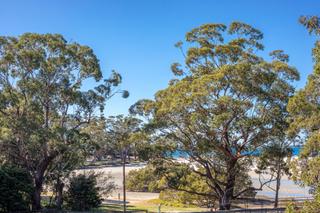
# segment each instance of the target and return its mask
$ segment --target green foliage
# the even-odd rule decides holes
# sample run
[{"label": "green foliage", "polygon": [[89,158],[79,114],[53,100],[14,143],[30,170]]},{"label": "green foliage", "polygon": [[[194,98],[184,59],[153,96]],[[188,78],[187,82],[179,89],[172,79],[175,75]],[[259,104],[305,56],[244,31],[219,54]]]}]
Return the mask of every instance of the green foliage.
[{"label": "green foliage", "polygon": [[128,155],[144,158],[148,153],[148,148],[150,148],[146,142],[146,135],[141,131],[142,127],[142,121],[138,119],[131,116],[117,115],[119,116],[111,116],[106,118],[94,119],[87,126],[81,130],[85,133],[91,138],[87,142],[88,146],[92,148],[89,154],[93,156],[95,160],[100,160],[109,156],[116,158],[117,156],[121,156],[124,149],[128,149]]},{"label": "green foliage", "polygon": [[159,177],[155,174],[155,168],[150,165],[149,165],[144,168],[136,170],[131,170],[128,174],[126,180],[126,184],[127,188],[129,191],[142,192],[160,192],[161,188],[160,187]]},{"label": "green foliage", "polygon": [[302,16],[299,18],[299,22],[303,25],[305,26],[305,27],[311,35],[313,33],[317,35],[320,35],[320,18],[316,16]]},{"label": "green foliage", "polygon": [[[88,136],[81,131],[82,127],[91,121],[98,110],[103,113],[105,102],[116,93],[123,93],[124,98],[128,96],[127,92],[115,89],[123,79],[114,70],[109,78],[102,81],[102,73],[98,59],[90,47],[67,41],[59,34],[46,34],[26,33],[18,37],[0,36],[0,43],[0,142],[0,147],[6,161],[20,165],[28,170],[33,177],[35,185],[34,210],[40,209],[41,189],[49,169],[66,152],[75,152],[75,150],[85,149]],[[94,88],[83,89],[83,82],[90,79],[96,83]]]},{"label": "green foliage", "polygon": [[[172,180],[172,176],[168,179],[164,178],[162,182],[163,185],[167,185],[167,189],[161,191],[159,198],[164,201],[169,205],[175,205],[179,204],[188,205],[195,205],[201,207],[208,207],[210,203],[214,207],[216,199],[215,196],[205,195],[206,193],[210,195],[210,188],[204,179],[200,177],[194,173],[186,174],[185,178],[181,178],[181,182],[184,184],[179,184],[179,187],[175,187],[170,186]],[[191,192],[197,192],[197,194]],[[173,189],[169,188],[172,187]]]},{"label": "green foliage", "polygon": [[286,208],[286,211],[284,212],[289,213],[299,213],[299,208],[293,203],[289,203]]},{"label": "green foliage", "polygon": [[291,175],[289,167],[290,159],[291,161],[292,150],[290,147],[290,143],[284,136],[285,133],[283,133],[283,137],[275,138],[273,142],[264,147],[261,151],[261,153],[258,157],[257,162],[257,169],[254,171],[259,174],[259,179],[265,175],[269,178],[270,183],[275,181],[275,187],[268,186],[269,188],[274,190],[275,194],[275,198],[274,207],[277,208],[279,200],[279,194],[281,182],[282,175]]},{"label": "green foliage", "polygon": [[68,189],[66,193],[66,200],[68,207],[72,210],[82,211],[87,210],[98,207],[101,203],[102,199],[99,193],[100,188],[97,185],[97,175],[92,173],[86,175],[85,174],[81,174],[74,176],[70,178],[70,183]]},{"label": "green foliage", "polygon": [[112,148],[112,152],[119,155],[123,157],[125,153],[125,157],[130,156],[128,155],[133,155],[137,156],[139,152],[146,142],[147,136],[143,133],[142,128],[142,120],[141,120],[132,116],[117,115],[119,116],[111,116],[106,119],[106,129],[107,139],[105,142],[108,146]]},{"label": "green foliage", "polygon": [[[305,203],[302,212],[315,212],[320,209],[319,194],[320,187],[319,182],[320,154],[320,41],[318,37],[312,52],[314,62],[313,73],[309,75],[306,86],[295,94],[290,100],[288,106],[288,110],[291,114],[291,122],[289,134],[293,137],[297,136],[306,139],[306,141],[300,154],[298,159],[292,162],[292,166],[293,180],[303,186],[311,186],[314,194],[314,201]],[[299,21],[306,27],[310,34],[320,35],[319,17],[313,16],[302,16]]]},{"label": "green foliage", "polygon": [[56,203],[52,206],[51,199],[49,205],[58,209],[61,209],[63,204],[63,195],[64,187],[68,181],[68,177],[69,177],[71,172],[80,166],[85,160],[86,154],[87,156],[87,151],[84,150],[77,146],[73,146],[71,150],[71,146],[69,151],[62,154],[56,157],[53,162],[49,165],[48,170],[48,174],[45,181],[46,187],[50,187],[50,191],[52,191],[55,195],[54,199]]},{"label": "green foliage", "polygon": [[[279,50],[270,53],[271,59],[270,61],[255,54],[264,48],[262,42],[263,35],[260,31],[245,23],[235,22],[227,26],[223,24],[204,24],[192,30],[185,35],[188,48],[185,54],[184,66],[178,63],[172,64],[172,70],[177,79],[172,80],[167,88],[157,92],[154,100],[141,100],[131,107],[131,112],[144,116],[150,121],[150,126],[154,129],[152,143],[162,143],[175,148],[188,154],[191,165],[195,165],[198,169],[197,174],[208,182],[210,187],[221,203],[220,209],[230,209],[231,200],[253,188],[250,188],[235,192],[236,185],[242,168],[247,166],[249,157],[246,153],[254,151],[259,147],[270,142],[276,135],[283,134],[287,127],[287,115],[286,106],[289,98],[294,92],[292,81],[299,80],[299,74],[296,69],[288,64],[288,56]],[[180,41],[176,46],[184,52],[182,43]],[[166,160],[171,161],[171,155],[166,155]]]},{"label": "green foliage", "polygon": [[[301,134],[305,135],[307,140],[301,153],[299,161],[294,162],[294,176],[297,181],[299,180],[307,185],[318,185],[319,179],[317,174],[319,170],[319,157],[320,145],[319,141],[320,135],[319,129],[320,123],[320,82],[320,43],[317,41],[313,50],[313,56],[315,64],[313,73],[308,78],[306,86],[295,94],[295,96],[291,98],[287,108],[291,114],[292,120],[289,133],[293,136]],[[319,30],[319,25],[307,24],[308,30],[317,34],[316,31]],[[308,19],[302,18],[307,22],[317,20],[317,16],[312,18]]]},{"label": "green foliage", "polygon": [[[195,201],[196,199],[199,205],[201,200],[208,200],[213,201],[218,200],[219,196],[216,194],[219,192],[212,190],[212,186],[208,182],[207,177],[198,175],[204,173],[203,168],[199,168],[196,170],[191,166],[187,164],[183,163],[164,163],[162,164],[156,164],[156,173],[162,178],[160,184],[161,188],[166,188],[188,193],[194,195]],[[245,192],[241,193],[241,197],[254,197],[256,193],[254,191],[250,176],[246,172],[248,168],[242,165],[241,169],[237,168],[240,172],[238,173],[234,189],[234,193],[237,194],[245,190]],[[222,182],[225,177],[220,177]],[[217,175],[212,172],[211,175]]]},{"label": "green foliage", "polygon": [[106,119],[104,118],[94,118],[96,119],[92,119],[90,123],[85,126],[82,130],[82,132],[88,135],[89,140],[85,141],[87,142],[87,149],[85,150],[90,150],[88,154],[89,156],[93,156],[95,161],[96,160],[100,160],[104,157],[109,154],[114,150],[116,149],[113,145],[109,140],[106,130]]},{"label": "green foliage", "polygon": [[292,150],[287,143],[274,142],[266,146],[261,150],[261,154],[258,159],[257,166],[257,171],[255,172],[262,173],[267,173],[273,176],[276,176],[276,173],[280,172],[281,177],[283,174],[289,175],[289,165],[285,158],[289,158],[292,154]]},{"label": "green foliage", "polygon": [[[173,181],[175,174],[171,173],[169,178],[162,173],[159,173],[155,167],[150,164],[143,168],[138,170],[134,170],[130,171],[127,177],[127,186],[128,190],[132,191],[147,192],[160,192],[161,203],[167,205],[181,207],[192,204],[199,206],[203,206],[207,204],[209,198],[209,202],[212,202],[213,197],[208,197],[201,195],[197,195],[183,191],[175,190],[170,188],[171,183],[167,181]],[[193,173],[187,174],[184,169],[186,177],[178,181],[180,183],[184,185],[179,187],[184,189],[194,190],[200,193],[209,192],[210,189],[203,179],[200,179],[197,175]],[[177,171],[180,168],[176,167]]]},{"label": "green foliage", "polygon": [[196,205],[202,207],[203,207],[206,201],[204,197],[195,195],[185,192],[173,190],[164,190],[160,192],[159,199],[161,200],[161,204],[168,206],[177,207],[190,207],[190,205]]},{"label": "green foliage", "polygon": [[[216,199],[216,195],[212,191],[205,179],[200,177],[189,169],[187,165],[183,164],[175,164],[174,166],[164,167],[159,165],[155,166],[149,163],[145,168],[130,171],[127,177],[127,187],[129,191],[148,192],[160,192],[161,205],[162,204],[170,206],[182,207],[192,205],[202,207],[207,207],[210,205],[215,205]],[[249,176],[244,173],[240,173],[238,179],[241,184],[237,183],[236,193],[243,189],[251,186],[251,181]],[[244,196],[251,197],[256,195],[253,191],[248,191]]]},{"label": "green foliage", "polygon": [[31,198],[33,191],[32,179],[28,173],[24,170],[16,167],[8,166],[1,166],[0,169],[0,212],[26,211],[28,211],[31,203]]},{"label": "green foliage", "polygon": [[314,194],[314,199],[312,200],[305,201],[302,206],[298,206],[294,203],[290,203],[287,207],[286,209],[286,213],[318,213],[320,208],[320,198],[319,187],[316,192]]}]

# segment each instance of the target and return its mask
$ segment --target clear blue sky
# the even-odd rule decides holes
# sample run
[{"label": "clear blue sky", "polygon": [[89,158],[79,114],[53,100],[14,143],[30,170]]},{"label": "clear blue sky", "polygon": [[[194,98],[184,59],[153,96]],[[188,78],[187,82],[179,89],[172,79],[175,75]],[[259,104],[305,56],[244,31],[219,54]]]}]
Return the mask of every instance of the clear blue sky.
[{"label": "clear blue sky", "polygon": [[0,0],[1,9],[0,16],[1,23],[0,28],[0,35],[12,35],[16,36],[26,32],[49,33],[60,33],[68,40],[87,45],[93,48],[100,61],[105,77],[109,75],[111,69],[115,69],[123,75],[123,83],[121,87],[130,91],[130,99],[113,98],[107,105],[107,114],[127,113],[127,108],[141,98],[152,98],[156,91],[166,87],[168,80],[172,78],[170,70],[170,63],[181,60],[180,52],[173,46],[178,40],[183,40],[185,33],[194,27],[204,23],[223,23],[228,24],[235,20],[249,23],[264,32],[264,42],[267,52],[276,49],[282,49],[290,55],[291,64],[297,67],[301,74],[301,81],[295,85],[301,88],[305,83],[307,75],[311,73],[312,69],[311,51],[315,38],[310,37],[304,28],[298,24],[297,20],[300,15],[320,15],[320,1],[314,0],[237,0],[144,0],[48,0]]}]

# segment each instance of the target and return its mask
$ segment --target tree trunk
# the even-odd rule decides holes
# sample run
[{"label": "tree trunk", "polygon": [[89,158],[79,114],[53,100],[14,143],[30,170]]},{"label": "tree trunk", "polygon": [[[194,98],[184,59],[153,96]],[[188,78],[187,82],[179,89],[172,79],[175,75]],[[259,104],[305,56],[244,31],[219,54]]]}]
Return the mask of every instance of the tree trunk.
[{"label": "tree trunk", "polygon": [[278,206],[279,194],[281,179],[281,170],[279,165],[278,167],[277,176],[276,180],[276,184],[275,197],[274,208],[277,208]]},{"label": "tree trunk", "polygon": [[55,200],[57,209],[60,209],[58,210],[62,209],[63,199],[63,193],[64,183],[62,182],[61,181],[59,177],[56,184],[56,196]]},{"label": "tree trunk", "polygon": [[49,163],[50,163],[50,160],[52,160],[54,156],[50,157],[52,158],[47,158],[40,163],[39,164],[39,165],[33,176],[35,189],[34,192],[33,196],[32,209],[33,211],[37,211],[41,209],[41,196],[42,188],[44,180],[44,175]]},{"label": "tree trunk", "polygon": [[34,181],[35,187],[33,195],[32,209],[33,211],[37,211],[41,209],[41,196],[43,181],[43,174],[39,174],[38,172],[34,178]]},{"label": "tree trunk", "polygon": [[227,185],[224,192],[223,196],[220,198],[219,203],[219,209],[222,210],[230,210],[231,206],[231,202],[233,195],[233,189],[235,184],[234,181],[230,181]]},{"label": "tree trunk", "polygon": [[230,210],[231,206],[231,203],[233,196],[236,175],[235,168],[237,161],[235,160],[230,160],[232,161],[228,162],[227,169],[228,174],[227,175],[227,180],[225,188],[223,195],[219,200],[219,209],[222,210]]}]

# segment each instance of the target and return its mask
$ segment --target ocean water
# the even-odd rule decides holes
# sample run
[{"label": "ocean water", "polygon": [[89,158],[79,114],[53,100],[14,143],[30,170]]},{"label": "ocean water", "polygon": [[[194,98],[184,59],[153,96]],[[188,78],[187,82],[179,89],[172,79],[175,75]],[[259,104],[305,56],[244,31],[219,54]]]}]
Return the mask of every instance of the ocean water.
[{"label": "ocean water", "polygon": [[[179,150],[176,151],[171,154],[172,157],[176,159],[181,158],[188,158],[188,154],[186,152]],[[291,147],[293,156],[298,156],[302,147],[303,146],[293,146]],[[259,150],[254,150],[256,151],[248,152],[243,153],[245,154],[249,154],[253,156],[259,156],[259,155],[261,151]]]},{"label": "ocean water", "polygon": [[297,146],[295,147],[291,147],[292,149],[293,156],[298,156],[300,153],[300,149],[301,151],[302,146]]}]

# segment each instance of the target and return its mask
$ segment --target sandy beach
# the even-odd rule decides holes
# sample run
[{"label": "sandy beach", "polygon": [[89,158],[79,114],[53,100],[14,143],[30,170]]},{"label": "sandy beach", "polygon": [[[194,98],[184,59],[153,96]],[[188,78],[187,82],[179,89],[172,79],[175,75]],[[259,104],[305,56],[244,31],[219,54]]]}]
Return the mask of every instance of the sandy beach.
[{"label": "sandy beach", "polygon": [[[122,188],[122,166],[105,166],[105,167],[85,169],[78,170],[79,173],[84,172],[93,171],[98,172],[102,172],[107,175],[110,174],[113,178],[114,183],[117,185],[117,189],[113,192],[111,196],[107,198],[108,200],[121,201],[123,195]],[[281,198],[291,198],[306,197],[310,197],[310,194],[308,192],[308,188],[302,188],[297,185],[291,180],[287,176],[283,176],[281,183],[281,186],[279,196]],[[127,200],[131,203],[139,202],[145,200],[155,199],[159,197],[158,193],[133,192],[132,192],[127,192]],[[264,187],[263,191],[258,191],[257,195],[264,196],[272,198],[274,197],[274,191],[273,191],[267,187]],[[126,175],[129,171],[142,168],[147,164],[141,162],[140,164],[128,165],[126,167]],[[259,177],[253,170],[249,173],[251,177],[254,185],[256,187],[260,186],[259,185]],[[270,186],[274,186],[274,181]]]},{"label": "sandy beach", "polygon": [[[105,198],[109,200],[120,201],[123,199],[123,191],[122,182],[123,184],[122,166],[108,166],[104,167],[91,169],[83,169],[76,171],[80,173],[83,172],[93,171],[98,173],[102,172],[106,175],[110,174],[113,178],[112,181],[117,185],[117,189],[113,192],[111,196],[107,198]],[[139,202],[145,200],[155,199],[159,197],[159,193],[137,192],[126,192],[127,200],[131,203]],[[130,165],[126,165],[126,175],[132,170],[139,169],[145,167],[146,163],[142,163],[138,164]]]},{"label": "sandy beach", "polygon": [[[307,197],[311,197],[311,196],[308,191],[310,190],[308,188],[304,188],[297,185],[291,180],[286,176],[283,176],[281,180],[279,196],[281,198],[294,198]],[[265,186],[262,191],[258,191],[257,195],[265,196],[274,198],[273,197],[275,196],[275,192],[271,189]],[[250,171],[249,174],[252,180],[255,187],[259,187],[260,186],[259,181],[259,176],[254,171]],[[270,188],[275,188],[275,181],[270,184]]]}]

